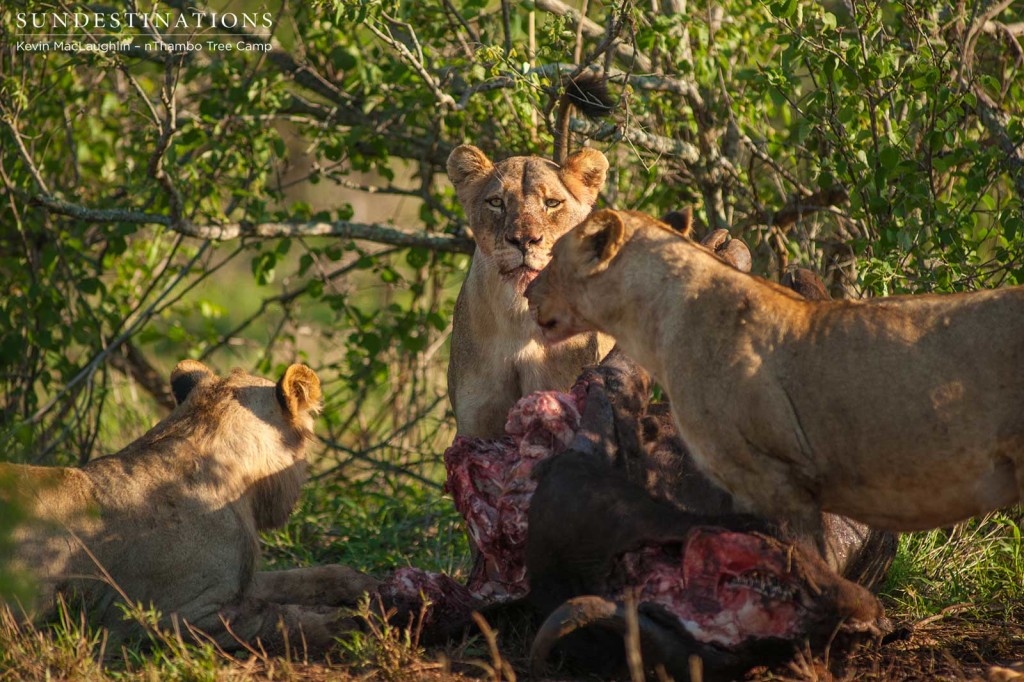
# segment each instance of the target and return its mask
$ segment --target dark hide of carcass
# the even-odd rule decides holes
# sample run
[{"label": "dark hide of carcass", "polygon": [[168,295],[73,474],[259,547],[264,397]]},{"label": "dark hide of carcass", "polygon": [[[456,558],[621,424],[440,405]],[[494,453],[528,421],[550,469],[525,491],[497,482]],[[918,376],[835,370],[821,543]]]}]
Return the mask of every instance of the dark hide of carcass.
[{"label": "dark hide of carcass", "polygon": [[[537,487],[529,504],[527,558],[531,602],[548,617],[537,636],[531,658],[540,665],[563,636],[570,660],[606,672],[622,661],[625,598],[631,590],[636,596],[644,660],[651,665],[661,663],[677,679],[687,679],[689,656],[701,656],[707,680],[786,657],[805,640],[818,647],[838,633],[880,632],[882,606],[866,589],[839,576],[833,569],[882,576],[892,558],[887,539],[872,533],[830,533],[824,541],[836,563],[830,568],[813,549],[822,539],[795,538],[766,521],[734,513],[730,496],[707,482],[694,467],[668,421],[644,416],[649,386],[647,374],[615,350],[601,365],[585,370],[576,387],[584,402],[579,431],[568,449],[536,466]],[[860,560],[867,555],[877,556],[873,572],[866,570]],[[837,518],[831,528],[849,529],[849,522]]]}]

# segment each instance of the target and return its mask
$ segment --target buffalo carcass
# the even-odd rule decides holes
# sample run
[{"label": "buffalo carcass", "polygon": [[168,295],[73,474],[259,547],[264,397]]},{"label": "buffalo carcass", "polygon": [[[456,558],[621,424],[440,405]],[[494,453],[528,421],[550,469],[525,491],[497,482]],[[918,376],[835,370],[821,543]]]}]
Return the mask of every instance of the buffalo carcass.
[{"label": "buffalo carcass", "polygon": [[[851,583],[837,579],[836,573],[870,588],[881,582],[895,554],[898,540],[893,533],[875,531],[841,516],[823,515],[823,537],[796,537],[780,528],[737,535],[728,530],[749,530],[758,523],[738,516],[731,496],[701,474],[677,435],[666,403],[648,404],[650,376],[616,350],[597,367],[585,370],[573,392],[586,394],[582,425],[569,451],[537,467],[538,486],[528,516],[531,531],[526,560],[532,587],[530,598],[542,614],[552,612],[537,638],[533,660],[540,662],[558,638],[589,623],[618,633],[624,627],[622,600],[606,598],[632,589],[639,599],[645,646],[651,660],[661,660],[680,677],[685,677],[688,657],[696,652],[712,672],[730,673],[787,653],[794,642],[805,638],[815,645],[833,635],[837,616],[846,613],[848,630],[870,629],[881,612],[877,600]],[[784,283],[809,299],[828,297],[821,280],[809,270],[789,272]],[[594,632],[574,646],[584,660],[615,647],[615,642]],[[713,532],[701,527],[710,523],[719,528]]]},{"label": "buffalo carcass", "polygon": [[[817,646],[838,631],[873,631],[882,614],[880,604],[866,589],[840,577],[812,551],[813,540],[793,538],[763,520],[732,513],[729,495],[709,485],[692,465],[667,421],[645,414],[649,385],[647,375],[617,351],[600,365],[585,371],[571,393],[539,392],[522,399],[510,414],[506,438],[498,441],[460,439],[445,453],[449,488],[479,550],[468,584],[477,608],[528,597],[542,615],[551,614],[540,631],[533,654],[541,662],[558,639],[583,626],[596,626],[567,644],[598,670],[609,670],[622,655],[595,655],[622,649],[623,598],[632,591],[638,600],[645,660],[663,663],[677,678],[684,679],[689,655],[701,655],[708,674],[733,672],[786,655],[806,639]],[[891,560],[892,536],[832,531],[825,539],[835,568],[878,579]],[[843,519],[831,529],[850,529]]]},{"label": "buffalo carcass", "polygon": [[[676,679],[686,679],[690,655],[701,656],[707,680],[785,657],[804,640],[817,647],[839,633],[875,632],[883,622],[881,605],[866,589],[836,574],[841,571],[874,584],[883,576],[896,548],[893,536],[866,530],[838,517],[829,517],[826,538],[795,538],[766,521],[733,513],[730,496],[709,484],[693,465],[670,425],[657,414],[644,417],[649,384],[647,375],[616,350],[600,365],[586,370],[575,388],[582,404],[580,424],[574,440],[559,456],[546,459],[533,470],[538,484],[529,505],[526,563],[530,584],[530,600],[541,613],[550,613],[537,637],[531,657],[539,665],[561,637],[574,634],[566,644],[574,661],[599,661],[600,669],[616,664],[625,627],[625,599],[636,597],[644,661],[663,664]],[[824,541],[831,567],[811,550]]]}]

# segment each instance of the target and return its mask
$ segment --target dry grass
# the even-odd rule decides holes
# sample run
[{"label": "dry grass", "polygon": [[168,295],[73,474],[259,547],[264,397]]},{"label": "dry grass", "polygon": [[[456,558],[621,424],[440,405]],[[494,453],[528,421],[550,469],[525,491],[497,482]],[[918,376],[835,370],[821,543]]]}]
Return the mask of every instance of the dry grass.
[{"label": "dry grass", "polygon": [[[507,637],[484,620],[478,622],[484,634],[439,648],[423,648],[416,639],[419,627],[395,628],[365,604],[358,609],[368,625],[361,636],[342,641],[333,656],[324,661],[295,660],[267,656],[254,649],[239,656],[188,644],[172,636],[153,647],[106,652],[102,635],[89,632],[82,620],[64,611],[58,621],[43,629],[19,625],[7,610],[0,611],[0,681],[81,680],[89,682],[161,680],[257,681],[440,680],[486,679],[490,682],[510,682],[528,678],[525,653],[529,640],[516,618],[501,624],[511,632]],[[805,650],[798,653],[789,664],[776,669],[753,669],[745,679],[749,682],[875,682],[908,681],[962,682],[988,679],[989,669],[1024,660],[1024,626],[1009,621],[1006,613],[994,611],[987,616],[959,613],[957,608],[946,612],[904,625],[903,635],[885,644],[865,645],[845,654],[829,651],[816,656]]]},{"label": "dry grass", "polygon": [[[102,632],[90,631],[80,615],[62,608],[56,621],[42,628],[20,625],[8,610],[0,610],[0,682],[47,680],[123,681],[148,680],[275,680],[424,680],[485,679],[491,682],[509,682],[529,678],[527,656],[533,628],[526,612],[509,612],[478,623],[481,633],[436,648],[420,643],[416,618],[406,627],[396,627],[367,601],[355,611],[365,624],[363,630],[343,639],[329,659],[316,661],[271,657],[255,648],[237,655],[185,642],[178,633],[160,630],[155,614],[128,609],[128,616],[142,621],[152,640],[147,645],[110,652]],[[1020,534],[1016,517],[1001,514],[950,530],[907,536],[901,544],[900,556],[882,596],[890,616],[900,627],[890,642],[865,646],[851,652],[798,653],[787,666],[750,671],[746,679],[752,682],[957,681],[988,680],[989,668],[1024,661],[1024,600],[1015,598],[1024,591],[1020,569]],[[446,543],[444,534],[424,548],[424,557],[437,559],[440,546]],[[993,682],[1004,682],[1012,677],[992,677]],[[402,516],[384,514],[391,523]]]}]

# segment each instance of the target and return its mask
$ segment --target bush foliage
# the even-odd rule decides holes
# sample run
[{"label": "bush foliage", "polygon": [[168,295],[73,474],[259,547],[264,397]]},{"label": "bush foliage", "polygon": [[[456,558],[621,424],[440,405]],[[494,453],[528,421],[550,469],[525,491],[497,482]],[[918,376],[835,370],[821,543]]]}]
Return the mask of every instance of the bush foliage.
[{"label": "bush foliage", "polygon": [[[443,170],[452,146],[468,140],[494,155],[551,154],[559,99],[569,79],[586,70],[606,78],[616,106],[605,120],[571,117],[572,147],[586,143],[608,154],[612,167],[602,204],[660,214],[692,203],[702,229],[726,227],[753,247],[758,272],[774,279],[794,264],[817,269],[835,296],[855,297],[1000,286],[1024,282],[1024,92],[1023,7],[1014,3],[842,2],[634,1],[338,0],[332,3],[270,3],[271,29],[217,28],[235,46],[271,45],[270,51],[146,50],[146,43],[184,41],[171,30],[90,28],[82,39],[130,41],[122,51],[26,51],[18,43],[42,40],[47,30],[20,27],[17,13],[64,11],[47,2],[8,2],[0,12],[0,270],[8,292],[0,300],[0,442],[4,458],[45,464],[82,462],[128,443],[170,407],[166,374],[184,356],[276,376],[295,359],[310,363],[326,387],[317,482],[344,509],[346,489],[364,501],[374,480],[380,491],[416,489],[398,509],[433,530],[426,537],[454,538],[452,512],[417,511],[423,489],[436,498],[440,454],[452,434],[443,381],[454,298],[472,247],[465,222]],[[324,511],[322,496],[310,501],[288,531],[305,538],[330,516],[374,527],[361,511]],[[372,204],[403,208],[393,225],[366,218],[356,208]],[[168,0],[159,9],[175,14],[209,10],[191,0]],[[132,3],[107,8],[68,2],[70,12],[126,12]],[[423,551],[440,566],[458,563],[429,541]],[[393,548],[381,552],[379,567],[398,562]],[[367,540],[362,530],[341,529],[338,537]]]}]

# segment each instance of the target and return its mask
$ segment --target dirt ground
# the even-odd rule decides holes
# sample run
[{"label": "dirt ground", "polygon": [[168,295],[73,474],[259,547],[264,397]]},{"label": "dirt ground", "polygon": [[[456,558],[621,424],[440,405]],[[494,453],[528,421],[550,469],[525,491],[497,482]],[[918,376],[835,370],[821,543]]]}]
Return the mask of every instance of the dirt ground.
[{"label": "dirt ground", "polygon": [[783,669],[752,671],[745,680],[756,682],[780,681],[791,682],[851,682],[863,680],[870,682],[932,682],[991,680],[995,682],[1007,682],[1012,679],[1024,682],[1024,677],[998,676],[990,669],[994,666],[1007,666],[1024,661],[1024,625],[996,619],[953,614],[932,617],[916,623],[902,624],[890,641],[880,645],[866,646],[844,656],[819,656],[812,659],[799,655]]},{"label": "dirt ground", "polygon": [[[1016,662],[1024,662],[1024,625],[991,619],[953,614],[934,617],[898,628],[896,636],[884,644],[865,646],[843,655],[831,653],[810,657],[798,653],[790,663],[771,669],[754,669],[741,679],[745,682],[1024,682],[1024,665],[1021,676],[993,674],[993,666],[1009,666]],[[448,663],[442,650],[428,650],[425,659],[396,670],[356,670],[333,663],[289,663],[282,668],[272,659],[259,663],[252,661],[242,679],[251,680],[285,680],[309,682],[384,680],[435,682],[513,682],[517,679],[543,682],[579,679],[594,682],[596,677],[579,678],[557,673],[542,680],[532,679],[526,668],[526,659],[517,652],[505,654],[515,676],[495,673],[490,657],[485,654],[474,661],[471,657]]]},{"label": "dirt ground", "polygon": [[[897,624],[896,632],[883,643],[864,645],[854,651],[841,654],[834,652],[813,656],[798,653],[790,663],[770,669],[754,669],[742,678],[743,682],[982,682],[1024,682],[1024,665],[1020,666],[1021,677],[1009,672],[1001,676],[993,673],[993,667],[1012,666],[1016,662],[1024,662],[1024,621],[1013,623],[998,619],[950,613],[932,617],[918,622]],[[485,654],[478,663],[422,663],[403,670],[396,676],[401,679],[429,681],[486,679],[494,682],[511,679],[509,675],[499,676],[487,668],[490,661]],[[526,657],[519,640],[502,652],[519,680],[537,680],[529,675]],[[594,679],[556,673],[547,680]],[[319,675],[311,669],[310,679],[339,679],[329,674]],[[427,659],[444,656],[435,651],[427,654]],[[379,672],[369,674],[370,679],[382,677]],[[366,679],[357,673],[356,678]]]}]

